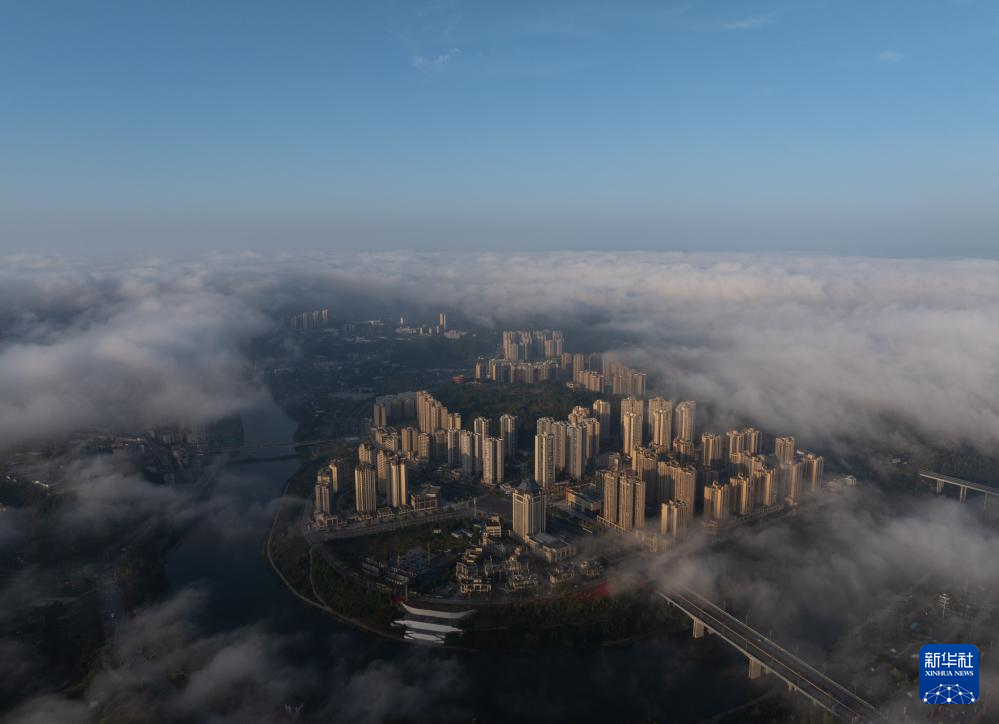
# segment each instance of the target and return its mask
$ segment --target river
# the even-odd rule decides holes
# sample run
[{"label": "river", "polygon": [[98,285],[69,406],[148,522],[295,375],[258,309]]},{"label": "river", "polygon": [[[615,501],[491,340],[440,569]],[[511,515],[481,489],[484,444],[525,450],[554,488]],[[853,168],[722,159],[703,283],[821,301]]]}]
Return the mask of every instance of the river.
[{"label": "river", "polygon": [[[245,464],[228,468],[219,479],[212,496],[233,507],[232,516],[210,516],[191,530],[168,556],[167,573],[173,591],[197,585],[208,593],[202,633],[208,635],[256,625],[296,641],[295,656],[317,670],[345,678],[357,672],[382,671],[385,666],[411,664],[417,655],[421,666],[461,673],[456,684],[437,694],[434,713],[419,716],[477,718],[493,721],[516,719],[638,720],[697,721],[741,705],[768,689],[747,679],[745,660],[723,646],[707,640],[654,640],[638,645],[586,652],[571,651],[517,655],[466,654],[413,647],[355,631],[298,602],[282,585],[261,555],[261,542],[267,531],[275,499],[298,465],[294,459]],[[245,442],[291,439],[296,425],[273,402],[244,415]],[[698,647],[696,668],[689,664],[693,647]],[[273,456],[281,452],[270,449],[260,455]]]}]

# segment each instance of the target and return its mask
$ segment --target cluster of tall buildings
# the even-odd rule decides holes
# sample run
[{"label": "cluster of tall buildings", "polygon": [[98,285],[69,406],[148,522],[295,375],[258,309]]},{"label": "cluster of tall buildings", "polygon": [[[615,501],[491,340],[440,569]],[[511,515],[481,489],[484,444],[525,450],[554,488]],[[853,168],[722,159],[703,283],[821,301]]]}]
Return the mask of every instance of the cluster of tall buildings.
[{"label": "cluster of tall buildings", "polygon": [[616,454],[610,455],[608,468],[600,471],[599,478],[604,492],[600,516],[605,524],[621,530],[639,530],[645,527],[646,510],[660,511],[671,510],[670,518],[663,518],[674,522],[670,528],[662,530],[663,534],[676,538],[693,522],[699,469],[692,465],[686,465],[656,450],[654,446],[640,446],[635,449],[628,466],[626,457]]},{"label": "cluster of tall buildings", "polygon": [[536,384],[561,380],[560,360],[563,355],[564,340],[561,330],[537,330],[525,331],[509,330],[503,332],[502,357],[477,360],[474,369],[475,378],[481,380],[490,380],[500,383]]},{"label": "cluster of tall buildings", "polygon": [[563,353],[564,339],[561,330],[541,330],[519,331],[515,330],[502,332],[503,358],[510,361],[526,361],[561,357]]},{"label": "cluster of tall buildings", "polygon": [[393,508],[400,508],[409,505],[409,488],[410,470],[413,465],[412,451],[408,454],[399,448],[402,437],[397,431],[382,428],[376,429],[373,442],[363,442],[358,447],[359,464],[355,470],[356,511],[360,513],[375,512],[377,498],[383,498],[387,505]]},{"label": "cluster of tall buildings", "polygon": [[448,329],[447,313],[443,312],[439,312],[437,324],[420,324],[415,326],[408,323],[404,317],[400,318],[395,330],[397,334],[402,334],[422,336],[445,336],[451,338],[456,338],[461,336],[465,333],[458,333]]},{"label": "cluster of tall buildings", "polygon": [[322,522],[335,513],[334,502],[337,495],[346,490],[350,483],[351,468],[348,460],[341,458],[336,458],[329,461],[318,470],[314,490],[314,503],[315,517],[318,522]]},{"label": "cluster of tall buildings", "polygon": [[484,417],[474,418],[471,430],[463,429],[447,429],[447,467],[460,468],[465,477],[479,477],[485,484],[498,485],[505,480],[505,462],[515,454],[517,447],[517,421],[515,416],[506,414],[499,418],[499,430],[493,430],[492,420]]},{"label": "cluster of tall buildings", "polygon": [[602,354],[581,355],[576,353],[571,360],[563,360],[571,374],[573,383],[583,389],[602,394],[645,396],[646,390],[646,376],[644,372],[637,371],[622,364],[605,360]]},{"label": "cluster of tall buildings", "polygon": [[[676,539],[693,525],[699,502],[704,524],[710,527],[723,526],[739,518],[795,505],[801,496],[817,492],[824,477],[824,462],[822,456],[798,450],[791,436],[776,437],[771,455],[763,454],[763,433],[752,427],[727,431],[724,435],[706,431],[698,433],[696,425],[697,404],[690,399],[674,403],[660,396],[646,399],[630,394],[619,401],[615,427],[620,436],[621,450],[605,456],[605,467],[596,473],[601,498],[599,518],[608,526],[625,531],[645,529],[647,512],[659,517],[659,535]],[[539,418],[535,440],[535,481],[545,491],[557,480],[581,479],[588,463],[596,458],[601,440],[607,444],[612,412],[611,402],[597,399],[591,409],[576,408],[567,423]]]},{"label": "cluster of tall buildings", "polygon": [[688,400],[678,403],[674,411],[672,400],[656,397],[646,400],[629,395],[620,402],[620,411],[622,450],[623,454],[630,457],[635,449],[642,446],[645,440],[649,440],[659,454],[674,454],[683,462],[691,462],[692,452],[694,448],[694,421],[696,410],[696,402]]},{"label": "cluster of tall buildings", "polygon": [[605,362],[603,366],[603,373],[605,380],[605,391],[618,395],[644,396],[646,392],[646,374],[628,367],[622,364],[613,362]]},{"label": "cluster of tall buildings", "polygon": [[535,441],[535,469],[534,480],[544,489],[551,487],[559,477],[581,480],[588,465],[600,454],[601,423],[595,412],[596,404],[593,409],[577,405],[563,422],[546,417],[537,419]]},{"label": "cluster of tall buildings", "polygon": [[[752,426],[720,433],[697,430],[697,404],[692,400],[674,401],[658,396],[645,399],[645,374],[595,354],[566,353],[562,333],[556,330],[503,332],[503,357],[485,362],[488,376],[500,382],[539,381],[554,378],[571,379],[576,386],[620,396],[616,404],[606,398],[573,408],[564,421],[543,416],[535,421],[533,478],[513,491],[513,532],[525,542],[545,533],[545,506],[557,482],[582,483],[600,460],[595,482],[578,489],[595,490],[583,501],[607,526],[624,531],[644,531],[649,514],[659,518],[658,537],[676,540],[693,526],[698,509],[705,527],[718,528],[744,517],[767,513],[796,504],[801,497],[817,492],[824,479],[824,459],[819,455],[798,449],[792,436],[775,437],[771,454],[764,452],[764,435]],[[477,416],[466,429],[460,413],[451,411],[426,390],[381,396],[374,401],[370,437],[358,446],[359,465],[353,472],[357,512],[373,512],[381,499],[390,507],[429,505],[436,500],[434,491],[414,493],[409,490],[414,471],[434,462],[489,485],[500,485],[508,476],[508,465],[518,449],[516,416],[505,414],[497,420]],[[317,477],[315,507],[318,515],[329,515],[333,498],[351,476],[345,460],[333,460]],[[620,452],[606,452],[614,436],[620,436]]]},{"label": "cluster of tall buildings", "polygon": [[316,329],[325,326],[329,323],[329,309],[325,307],[324,308],[301,313],[291,316],[287,321],[288,326],[292,329],[306,330],[307,329]]},{"label": "cluster of tall buildings", "polygon": [[475,378],[481,380],[487,379],[500,383],[536,384],[560,380],[560,369],[557,360],[519,361],[513,361],[505,359],[494,358],[487,360],[480,360],[476,362],[474,370]]},{"label": "cluster of tall buildings", "polygon": [[373,406],[372,425],[376,427],[384,427],[402,420],[412,419],[416,417],[417,392],[405,392],[397,394],[377,396]]},{"label": "cluster of tall buildings", "polygon": [[788,436],[775,437],[773,454],[767,455],[761,451],[762,435],[757,429],[747,428],[741,430],[732,430],[726,433],[726,444],[728,480],[726,484],[716,481],[704,491],[705,517],[720,524],[732,516],[742,516],[784,505],[795,506],[801,498],[818,492],[824,477],[824,457],[811,452],[797,450],[794,437]]},{"label": "cluster of tall buildings", "polygon": [[645,528],[647,484],[634,471],[617,468],[602,470],[600,477],[603,493],[601,512],[601,517],[605,523],[618,529],[627,531]]},{"label": "cluster of tall buildings", "polygon": [[377,397],[373,405],[372,424],[368,438],[358,445],[359,464],[355,472],[355,490],[358,513],[374,511],[380,498],[393,508],[408,506],[416,508],[426,504],[426,491],[410,492],[410,482],[416,469],[435,464],[459,470],[464,476],[479,478],[487,485],[498,485],[506,479],[506,462],[515,455],[518,445],[516,416],[507,414],[500,416],[496,430],[490,418],[478,417],[472,421],[471,429],[463,429],[461,413],[449,411],[446,406],[425,390]]},{"label": "cluster of tall buildings", "polygon": [[556,381],[571,381],[576,387],[601,394],[644,396],[646,391],[646,374],[616,362],[606,361],[601,353],[572,353],[563,351],[564,339],[561,332],[554,330],[530,331],[507,331],[503,333],[503,357],[482,360],[475,363],[475,379],[505,383],[521,383],[532,384]]},{"label": "cluster of tall buildings", "polygon": [[412,503],[409,487],[409,470],[407,460],[397,454],[384,450],[375,450],[372,446],[362,445],[359,449],[360,461],[351,474],[351,463],[343,458],[333,458],[318,471],[314,488],[314,521],[322,526],[336,516],[335,499],[347,491],[352,481],[355,500],[355,511],[361,514],[372,514],[377,510],[380,497],[392,508],[401,508]]}]

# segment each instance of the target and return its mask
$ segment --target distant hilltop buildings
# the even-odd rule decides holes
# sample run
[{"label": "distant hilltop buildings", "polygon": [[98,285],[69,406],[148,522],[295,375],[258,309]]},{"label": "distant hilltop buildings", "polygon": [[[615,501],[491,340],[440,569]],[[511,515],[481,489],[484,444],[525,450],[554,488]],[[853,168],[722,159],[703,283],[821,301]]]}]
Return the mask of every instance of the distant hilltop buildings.
[{"label": "distant hilltop buildings", "polygon": [[619,363],[607,360],[599,353],[586,354],[565,352],[562,331],[545,329],[532,331],[508,330],[503,332],[502,357],[479,360],[475,366],[475,379],[505,383],[535,384],[556,381],[565,381],[591,392],[643,396],[646,389],[646,374]]},{"label": "distant hilltop buildings", "polygon": [[403,336],[418,336],[441,337],[448,339],[460,339],[469,333],[449,327],[448,314],[444,312],[437,313],[436,322],[413,324],[409,323],[405,317],[399,317],[393,328],[389,320],[376,319],[359,321],[346,321],[334,322],[328,307],[294,314],[286,319],[287,328],[294,330],[310,330],[323,329],[332,331],[346,337],[354,336],[383,335],[387,327],[394,329],[395,334]]},{"label": "distant hilltop buildings", "polygon": [[312,329],[316,329],[327,326],[330,322],[329,309],[325,306],[324,308],[301,313],[291,316],[287,321],[289,328],[301,330]]},{"label": "distant hilltop buildings", "polygon": [[502,332],[503,344],[503,358],[510,361],[525,361],[560,357],[563,353],[564,339],[561,330],[546,330],[530,331],[506,331]]},{"label": "distant hilltop buildings", "polygon": [[452,329],[449,329],[447,313],[440,312],[437,319],[437,323],[415,325],[409,324],[404,317],[400,317],[395,330],[397,334],[421,336],[442,336],[449,339],[457,339],[466,335],[466,332]]}]

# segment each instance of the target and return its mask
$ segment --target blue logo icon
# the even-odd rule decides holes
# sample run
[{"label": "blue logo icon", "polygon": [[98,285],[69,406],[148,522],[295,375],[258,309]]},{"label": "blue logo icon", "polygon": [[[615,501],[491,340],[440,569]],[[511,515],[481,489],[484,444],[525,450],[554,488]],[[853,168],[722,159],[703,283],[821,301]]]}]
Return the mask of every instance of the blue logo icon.
[{"label": "blue logo icon", "polygon": [[964,644],[947,645],[943,644],[924,645],[920,650],[919,694],[922,701],[930,705],[947,704],[971,704],[979,699],[979,652],[976,646]]}]

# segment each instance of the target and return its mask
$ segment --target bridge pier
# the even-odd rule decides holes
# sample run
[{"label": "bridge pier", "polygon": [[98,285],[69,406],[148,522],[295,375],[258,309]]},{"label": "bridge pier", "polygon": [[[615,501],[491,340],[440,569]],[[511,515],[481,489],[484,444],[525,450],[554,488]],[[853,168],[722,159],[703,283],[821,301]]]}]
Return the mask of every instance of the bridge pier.
[{"label": "bridge pier", "polygon": [[963,486],[960,486],[960,492],[959,499],[961,503],[965,502],[967,498],[967,487]]},{"label": "bridge pier", "polygon": [[681,589],[675,593],[660,590],[659,595],[671,605],[681,610],[692,621],[692,636],[701,639],[705,633],[716,635],[740,652],[748,660],[748,677],[753,680],[772,673],[784,683],[789,694],[799,693],[828,714],[823,720],[824,724],[832,717],[839,721],[845,711],[853,722],[881,720],[875,707],[780,647],[769,639],[690,589]]},{"label": "bridge pier", "polygon": [[693,625],[692,630],[692,634],[694,639],[698,639],[704,636],[705,630],[705,626],[703,622],[696,618],[692,618]]},{"label": "bridge pier", "polygon": [[940,480],[939,479],[936,483],[936,491],[938,495],[942,493],[945,485],[944,481]]}]

